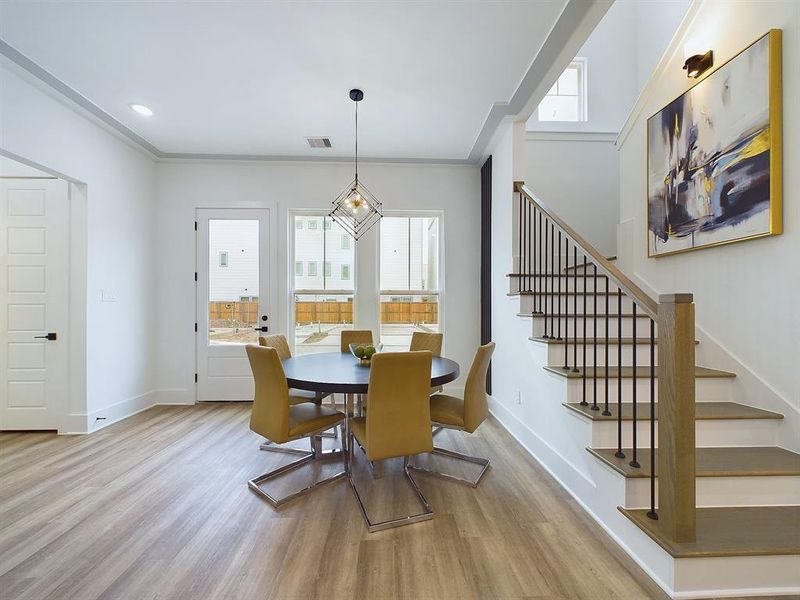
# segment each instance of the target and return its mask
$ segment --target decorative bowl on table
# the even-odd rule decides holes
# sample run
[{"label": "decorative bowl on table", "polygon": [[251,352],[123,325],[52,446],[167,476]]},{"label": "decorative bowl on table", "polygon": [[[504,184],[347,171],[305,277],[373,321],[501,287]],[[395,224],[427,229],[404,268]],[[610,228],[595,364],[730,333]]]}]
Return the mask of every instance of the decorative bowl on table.
[{"label": "decorative bowl on table", "polygon": [[352,343],[348,345],[351,353],[359,362],[360,366],[369,366],[371,363],[371,357],[382,350],[382,344],[372,345],[374,344],[360,344]]}]

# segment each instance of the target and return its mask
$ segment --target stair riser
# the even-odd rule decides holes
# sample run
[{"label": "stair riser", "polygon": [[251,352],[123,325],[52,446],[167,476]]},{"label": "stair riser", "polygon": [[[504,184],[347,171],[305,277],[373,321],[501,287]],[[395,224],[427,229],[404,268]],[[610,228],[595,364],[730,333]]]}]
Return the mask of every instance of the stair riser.
[{"label": "stair riser", "polygon": [[[542,277],[537,283],[532,277],[529,282],[527,279],[521,282],[521,287],[515,278],[509,278],[509,292],[516,293],[521,290],[526,291],[551,291],[551,285],[555,284],[555,290],[558,291],[558,280],[561,280],[561,292],[577,290],[579,292],[584,292],[584,278],[580,277],[577,278],[577,288],[574,278],[570,276],[557,278],[548,277],[546,278]],[[607,287],[603,278],[597,277],[597,290],[600,292],[605,292]],[[594,278],[590,277],[586,279],[586,291],[590,292],[594,291]],[[611,293],[616,293],[619,288],[611,282],[608,289]],[[546,280],[547,289],[543,288]]]},{"label": "stair riser", "polygon": [[[529,313],[533,311],[535,304],[537,309],[543,308],[546,300],[547,311],[559,313],[558,306],[559,299],[558,295],[542,297],[523,295],[520,298],[520,312]],[[578,313],[594,313],[594,297],[579,295],[577,301]],[[566,293],[560,295],[560,313],[572,313],[576,302],[576,297]],[[596,300],[598,313],[605,313],[606,301],[606,295],[597,295]],[[632,311],[632,302],[628,297],[623,297],[622,312],[629,315]],[[616,315],[618,306],[616,297],[611,296],[609,300],[609,312]],[[587,302],[584,309],[584,298]]]},{"label": "stair riser", "polygon": [[[797,505],[800,500],[800,477],[766,476],[754,476],[752,477],[697,477],[696,482],[696,491],[697,507],[721,506],[756,506],[779,505]],[[650,506],[650,487],[649,479],[638,479],[628,478],[626,482],[626,508],[646,508]],[[658,479],[656,479],[656,497],[658,490]]]},{"label": "stair riser", "polygon": [[[732,378],[696,378],[695,389],[696,401],[730,401]],[[570,403],[579,402],[583,399],[583,385],[580,379],[571,380],[567,382],[566,402]],[[650,378],[637,378],[637,401],[644,402],[650,400]],[[630,402],[633,398],[633,378],[622,378],[622,402]],[[611,378],[608,383],[610,401],[615,402],[617,398],[617,378]],[[605,398],[605,380],[597,378],[597,385],[598,403],[602,404]],[[586,384],[586,400],[591,404],[593,397],[593,380],[587,377]],[[658,380],[656,377],[655,391],[657,400],[658,394]],[[554,377],[560,377],[555,374],[549,374]]]},{"label": "stair riser", "polygon": [[[596,317],[585,318],[579,315],[577,319],[577,337],[582,338],[584,333],[582,322],[586,321],[586,337],[593,337],[595,328],[597,326],[597,337],[605,337],[605,326],[606,318]],[[561,324],[561,335],[573,337],[575,333],[574,319],[564,317],[552,319],[548,317],[547,322],[548,335],[551,329],[551,320],[557,335],[559,320]],[[637,337],[649,337],[650,318],[645,317],[636,317]],[[545,317],[536,315],[532,319],[532,335],[538,337],[544,335],[545,323]],[[633,337],[633,317],[622,317],[622,337]],[[618,332],[617,325],[618,317],[608,317],[609,335],[616,338]],[[657,326],[655,333],[657,337]]]},{"label": "stair riser", "polygon": [[[776,445],[779,420],[739,420],[697,420],[695,429],[696,447],[747,446],[771,446]],[[592,448],[610,448],[617,447],[617,426],[615,422],[592,422]],[[650,420],[637,421],[637,446],[640,452],[649,452],[650,440]],[[623,447],[632,447],[633,439],[633,421],[623,421]],[[656,446],[658,437],[658,423],[656,419]]]},{"label": "stair riser", "polygon": [[[574,355],[572,343],[568,350],[562,345],[548,345],[548,365],[556,367],[563,366],[565,354],[567,352],[568,364],[572,368]],[[586,366],[606,366],[605,357],[605,346],[597,343],[596,350],[597,361],[594,360],[595,345],[586,344]],[[637,365],[650,365],[650,345],[637,344],[636,351]],[[622,366],[631,366],[633,358],[633,344],[622,344]],[[616,367],[619,363],[617,354],[619,346],[608,344],[609,365]],[[577,344],[577,365],[584,366],[583,355],[584,344]],[[658,363],[658,352],[656,348],[656,363]]]}]

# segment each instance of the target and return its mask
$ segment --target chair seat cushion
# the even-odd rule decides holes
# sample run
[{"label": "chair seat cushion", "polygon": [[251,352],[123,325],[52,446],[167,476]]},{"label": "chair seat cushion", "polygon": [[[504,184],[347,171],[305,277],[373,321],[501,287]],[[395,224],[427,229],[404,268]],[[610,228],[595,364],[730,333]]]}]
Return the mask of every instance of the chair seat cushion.
[{"label": "chair seat cushion", "polygon": [[307,402],[316,402],[331,394],[320,394],[318,397],[317,392],[292,388],[289,388],[289,401],[290,405],[295,405]]},{"label": "chair seat cushion", "polygon": [[444,394],[437,394],[430,397],[430,410],[432,423],[433,422],[456,427],[464,427],[464,401],[460,398]]},{"label": "chair seat cushion", "polygon": [[289,438],[295,438],[319,430],[326,429],[332,427],[340,422],[344,419],[344,414],[338,411],[318,405],[306,402],[289,408]]}]

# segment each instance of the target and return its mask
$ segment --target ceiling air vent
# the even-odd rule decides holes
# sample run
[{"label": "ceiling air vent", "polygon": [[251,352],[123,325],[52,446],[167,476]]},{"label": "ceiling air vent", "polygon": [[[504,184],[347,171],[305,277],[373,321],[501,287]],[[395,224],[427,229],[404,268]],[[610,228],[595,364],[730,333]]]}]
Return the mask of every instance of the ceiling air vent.
[{"label": "ceiling air vent", "polygon": [[311,148],[331,148],[332,144],[330,138],[326,137],[307,137],[306,139],[308,143]]}]

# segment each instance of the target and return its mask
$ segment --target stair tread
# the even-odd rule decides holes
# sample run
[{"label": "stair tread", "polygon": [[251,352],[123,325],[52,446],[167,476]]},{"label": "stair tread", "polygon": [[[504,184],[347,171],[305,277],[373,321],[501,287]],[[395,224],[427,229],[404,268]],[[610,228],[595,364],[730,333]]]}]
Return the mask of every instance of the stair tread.
[{"label": "stair tread", "polygon": [[[736,376],[735,373],[701,366],[695,366],[695,378],[732,378]],[[617,378],[620,368],[613,366],[611,367],[587,367],[586,372],[587,378],[595,378],[599,379],[608,377],[613,378]],[[583,368],[579,368],[577,373],[570,370],[565,370],[561,367],[544,366],[545,370],[569,379],[583,379]],[[649,378],[650,372],[650,366],[640,366],[636,368],[636,376],[642,378]],[[631,378],[633,375],[633,367],[629,366],[622,366],[621,378]],[[656,377],[658,376],[656,368]]]},{"label": "stair tread", "polygon": [[595,294],[590,291],[583,292],[582,290],[575,292],[566,290],[551,292],[540,292],[524,290],[525,291],[509,292],[508,291],[507,296],[540,296],[542,297],[556,295],[567,296],[571,296],[575,295],[580,296],[590,296],[594,295],[606,297],[607,296],[615,298],[617,295],[617,291],[599,291]]},{"label": "stair tread", "polygon": [[696,519],[696,542],[673,542],[660,531],[660,521],[651,519],[646,516],[647,509],[627,509],[620,507],[620,511],[672,556],[678,558],[774,555],[791,555],[800,554],[800,506],[760,506],[756,507],[726,507],[698,508]]},{"label": "stair tread", "polygon": [[[528,340],[551,345],[563,345],[565,342],[571,344],[575,343],[582,344],[583,338],[573,338],[573,337],[558,339],[538,337],[539,336],[531,336]],[[630,337],[625,337],[621,338],[608,338],[608,345],[616,345],[619,341],[624,345],[632,344],[634,338]],[[650,338],[639,338],[635,339],[637,344],[650,344]],[[606,344],[606,338],[602,337],[598,337],[595,341],[599,344]],[[586,344],[589,345],[595,342],[594,338],[586,337]],[[699,340],[695,340],[695,345],[699,344]],[[657,338],[655,343],[658,343]]]},{"label": "stair tread", "polygon": [[[530,318],[548,318],[552,317],[557,318],[572,318],[577,315],[571,313],[545,314],[544,313],[534,314],[530,312],[524,313],[517,313],[517,317]],[[634,316],[632,313],[625,313],[619,314],[615,313],[609,314],[590,314],[578,313],[577,318],[604,318],[607,316],[611,318],[618,317],[618,316],[630,318]],[[636,316],[643,319],[649,317],[646,313],[638,312]]]},{"label": "stair tread", "polygon": [[[586,278],[584,277],[594,278],[594,274],[576,273],[571,272],[569,273],[553,273],[549,272],[539,273],[518,273],[515,272],[511,273],[507,273],[506,277],[556,277],[566,277],[573,278],[571,277]],[[606,277],[598,272],[597,277],[601,278]]]},{"label": "stair tread", "polygon": [[[726,401],[715,401],[711,402],[695,402],[695,420],[730,420],[753,419],[768,419],[779,420],[785,418],[782,414],[738,403]],[[578,403],[563,403],[564,406],[594,421],[617,421],[617,407],[616,403],[610,403],[609,408],[612,416],[602,415],[602,404],[600,404],[601,410],[592,410],[591,405],[583,406]],[[650,402],[636,402],[638,419],[650,419]],[[625,401],[622,405],[622,421],[628,421],[632,420],[633,403]],[[658,417],[658,406],[656,402],[656,420]]]},{"label": "stair tread", "polygon": [[[800,476],[800,455],[789,450],[779,447],[698,447],[696,451],[696,477],[790,476]],[[649,478],[651,473],[649,448],[640,448],[637,457],[640,467],[636,468],[630,466],[632,451],[629,447],[622,450],[627,457],[622,459],[615,456],[616,448],[586,448],[589,452],[627,478]]]}]

